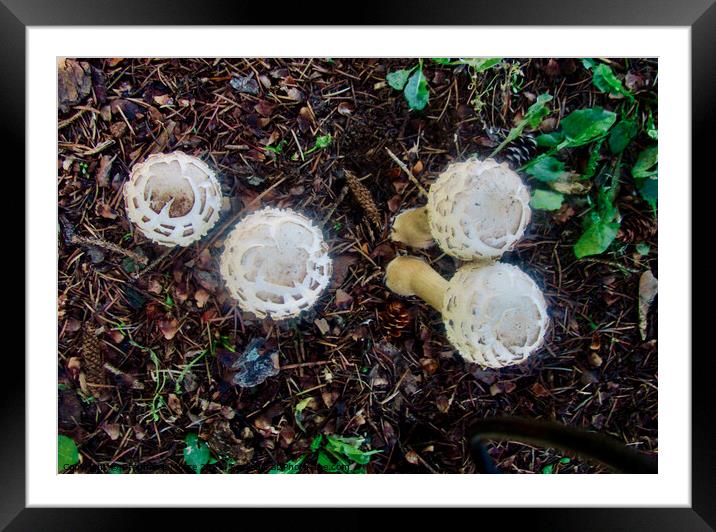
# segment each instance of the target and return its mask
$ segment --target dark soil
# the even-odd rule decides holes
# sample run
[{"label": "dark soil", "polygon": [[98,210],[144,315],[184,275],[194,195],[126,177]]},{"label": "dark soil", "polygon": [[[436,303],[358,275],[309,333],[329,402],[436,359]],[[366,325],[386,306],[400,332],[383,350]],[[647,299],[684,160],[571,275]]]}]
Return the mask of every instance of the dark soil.
[{"label": "dark soil", "polygon": [[[473,79],[466,68],[425,63],[431,102],[423,112],[410,111],[402,94],[386,85],[385,75],[416,60],[357,59],[254,60],[128,59],[79,59],[90,81],[58,117],[59,291],[59,431],[77,441],[82,459],[75,471],[95,473],[118,467],[124,472],[191,473],[182,456],[188,432],[210,442],[218,461],[201,472],[266,472],[306,453],[316,434],[365,436],[370,449],[379,449],[366,468],[371,473],[473,473],[465,432],[472,420],[507,415],[551,420],[608,434],[641,452],[657,453],[657,369],[656,310],[652,311],[646,342],[640,339],[636,308],[639,274],[650,268],[658,276],[655,220],[625,171],[617,202],[624,219],[621,237],[603,255],[576,260],[573,251],[588,205],[576,196],[560,212],[535,211],[525,239],[503,259],[523,268],[544,288],[552,323],[545,346],[527,365],[495,371],[465,364],[446,340],[439,315],[420,300],[397,298],[383,286],[383,267],[398,253],[422,254],[447,278],[459,264],[436,249],[421,253],[388,241],[391,219],[398,211],[424,203],[418,191],[386,152],[386,147],[405,162],[425,188],[450,163],[475,153],[485,158],[496,144],[487,128],[511,128],[539,93],[553,94],[551,117],[558,119],[578,108],[598,105],[615,110],[620,102],[597,91],[578,60],[511,60],[522,67],[521,86],[511,85],[508,68],[491,69]],[[334,258],[333,284],[311,311],[291,322],[262,321],[235,308],[218,274],[218,259],[226,233],[245,213],[266,205],[295,208],[320,222]],[[125,215],[121,188],[132,166],[150,153],[174,150],[199,156],[218,171],[227,202],[219,222],[209,235],[190,247],[168,250],[152,244],[131,226]],[[551,450],[510,442],[496,442],[487,449],[502,472],[540,473],[551,464],[555,473],[607,473],[607,468]],[[277,351],[280,372],[252,388],[233,385],[231,363],[254,339],[265,353]],[[611,60],[618,76],[632,75],[638,99],[656,98],[656,60]],[[369,190],[379,213],[381,225],[372,224],[367,205],[348,190],[345,171],[353,172]],[[329,146],[306,155],[319,135],[333,136]],[[570,163],[577,169],[588,157],[586,150],[574,150]],[[648,139],[639,138],[624,157],[631,162]],[[313,456],[303,463],[302,472],[320,472]],[[296,422],[295,408],[306,397],[312,399]],[[103,240],[135,253],[130,257],[102,244]],[[634,251],[639,241],[651,245],[646,257]],[[559,124],[548,120],[541,127],[548,131]]]}]

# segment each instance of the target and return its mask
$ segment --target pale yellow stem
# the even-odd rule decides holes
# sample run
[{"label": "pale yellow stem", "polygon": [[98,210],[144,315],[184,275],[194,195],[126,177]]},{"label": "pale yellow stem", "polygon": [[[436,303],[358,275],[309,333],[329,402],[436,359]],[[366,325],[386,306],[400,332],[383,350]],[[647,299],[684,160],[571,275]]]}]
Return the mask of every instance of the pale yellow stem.
[{"label": "pale yellow stem", "polygon": [[425,261],[414,257],[402,256],[394,259],[387,265],[385,278],[386,286],[398,295],[407,296],[415,295],[421,298],[438,311],[442,312],[444,296],[448,286],[448,282],[428,265]]}]

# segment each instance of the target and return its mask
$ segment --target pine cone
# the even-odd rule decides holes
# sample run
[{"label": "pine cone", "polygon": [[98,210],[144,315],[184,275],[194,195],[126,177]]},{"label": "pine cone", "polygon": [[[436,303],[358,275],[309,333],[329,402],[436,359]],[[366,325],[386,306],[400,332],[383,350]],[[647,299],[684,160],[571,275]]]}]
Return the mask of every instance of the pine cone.
[{"label": "pine cone", "polygon": [[82,367],[84,371],[88,385],[105,384],[105,377],[103,365],[103,359],[99,339],[95,333],[93,328],[87,324],[84,324],[81,349],[82,361]]},{"label": "pine cone", "polygon": [[353,173],[347,170],[346,169],[345,174],[348,185],[357,201],[365,211],[369,219],[376,227],[380,228],[381,224],[381,217],[378,209],[368,188],[363,185]]},{"label": "pine cone", "polygon": [[651,216],[635,211],[630,211],[622,217],[620,229],[617,234],[617,239],[625,243],[635,243],[648,241],[656,236],[658,228],[657,220]]},{"label": "pine cone", "polygon": [[408,309],[405,304],[398,300],[391,300],[386,305],[384,310],[380,315],[382,325],[387,335],[396,338],[401,336],[405,328],[409,326],[412,321],[412,317]]},{"label": "pine cone", "polygon": [[[505,159],[515,168],[519,168],[534,158],[537,151],[537,144],[533,133],[523,132],[522,135],[507,145],[502,152]],[[491,127],[485,130],[489,138],[498,144],[504,141],[510,131],[508,129]]]}]

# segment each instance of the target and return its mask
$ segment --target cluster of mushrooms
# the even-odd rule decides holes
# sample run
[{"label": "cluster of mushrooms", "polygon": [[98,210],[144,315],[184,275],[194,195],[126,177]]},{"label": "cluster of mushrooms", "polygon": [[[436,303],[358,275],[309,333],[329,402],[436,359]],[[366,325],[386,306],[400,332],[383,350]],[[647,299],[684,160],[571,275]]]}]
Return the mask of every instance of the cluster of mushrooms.
[{"label": "cluster of mushrooms", "polygon": [[465,161],[451,164],[430,187],[426,206],[401,213],[394,222],[390,238],[416,248],[426,248],[436,242],[443,252],[465,262],[448,282],[421,259],[408,256],[397,257],[386,267],[386,284],[391,291],[404,296],[417,295],[441,313],[448,337],[463,358],[484,367],[497,368],[522,363],[541,346],[548,323],[546,304],[542,292],[534,281],[518,267],[497,261],[521,239],[531,216],[529,191],[520,178],[506,163],[471,158]]},{"label": "cluster of mushrooms", "polygon": [[[263,208],[247,216],[236,225],[227,237],[220,263],[220,270],[227,289],[238,302],[241,309],[253,313],[260,318],[269,317],[279,320],[297,316],[316,302],[330,280],[332,265],[321,231],[307,217],[288,209]],[[144,162],[133,167],[124,189],[126,207],[129,218],[148,239],[163,246],[187,246],[205,236],[218,220],[222,197],[219,183],[212,169],[198,158],[177,151],[172,153],[151,155]]]},{"label": "cluster of mushrooms", "polygon": [[[393,239],[418,248],[428,247],[435,242],[447,254],[466,262],[448,282],[421,259],[404,255],[395,259],[386,267],[386,286],[402,296],[417,295],[442,313],[448,337],[465,359],[487,367],[501,367],[522,362],[541,345],[548,322],[545,301],[535,282],[517,267],[495,261],[521,238],[530,219],[529,193],[519,176],[506,165],[472,158],[449,166],[431,186],[426,207],[406,211],[396,218],[391,235]],[[321,231],[310,219],[292,210],[267,207],[250,214],[237,223],[226,239],[220,262],[220,270],[227,289],[242,310],[277,320],[295,317],[315,303],[328,285],[332,271],[332,262]],[[187,246],[205,236],[218,220],[222,201],[221,188],[213,170],[203,160],[178,152],[151,155],[142,163],[135,165],[123,190],[128,217],[148,239],[163,246]]]}]

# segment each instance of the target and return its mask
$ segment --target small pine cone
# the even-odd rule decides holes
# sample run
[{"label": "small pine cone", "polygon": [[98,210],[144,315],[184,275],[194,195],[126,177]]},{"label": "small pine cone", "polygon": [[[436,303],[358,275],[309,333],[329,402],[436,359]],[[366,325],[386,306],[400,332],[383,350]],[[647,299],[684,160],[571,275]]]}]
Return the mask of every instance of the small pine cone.
[{"label": "small pine cone", "polygon": [[411,314],[405,304],[398,300],[391,300],[386,305],[380,316],[382,325],[387,335],[396,338],[401,336],[405,328],[409,326],[412,320]]},{"label": "small pine cone", "polygon": [[[519,168],[534,158],[537,152],[537,144],[533,133],[523,132],[522,135],[507,145],[502,152],[505,159],[515,168]],[[502,143],[509,133],[509,129],[490,127],[486,131],[489,138],[497,144]]]},{"label": "small pine cone", "polygon": [[378,209],[368,188],[363,185],[353,173],[347,170],[346,169],[345,174],[348,185],[357,201],[365,211],[371,222],[378,228],[381,226],[381,217]]},{"label": "small pine cone", "polygon": [[625,243],[635,243],[648,241],[656,236],[658,228],[657,220],[651,216],[634,211],[631,211],[622,217],[621,225],[617,235],[617,239]]},{"label": "small pine cone", "polygon": [[81,350],[82,360],[82,367],[84,371],[88,385],[101,384],[105,384],[105,376],[103,366],[103,359],[99,340],[92,327],[86,324],[83,331]]}]

